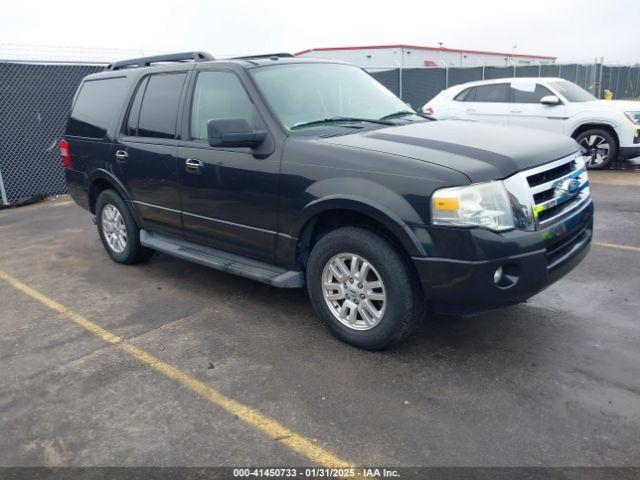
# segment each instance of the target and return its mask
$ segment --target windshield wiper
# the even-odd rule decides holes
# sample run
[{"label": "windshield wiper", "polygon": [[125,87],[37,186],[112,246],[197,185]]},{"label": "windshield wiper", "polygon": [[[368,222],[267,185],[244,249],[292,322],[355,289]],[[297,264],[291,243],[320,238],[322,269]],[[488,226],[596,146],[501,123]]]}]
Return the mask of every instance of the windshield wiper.
[{"label": "windshield wiper", "polygon": [[327,118],[304,122],[300,122],[292,126],[291,129],[292,130],[304,127],[324,124],[328,123],[343,122],[365,122],[383,125],[391,126],[395,125],[395,124],[384,119],[374,119],[353,117],[337,116]]},{"label": "windshield wiper", "polygon": [[436,120],[436,118],[425,114],[413,111],[407,110],[403,110],[401,111],[395,112],[384,116],[379,119],[381,120],[385,120],[390,119],[396,117],[411,115],[416,115],[423,118],[430,120]]}]

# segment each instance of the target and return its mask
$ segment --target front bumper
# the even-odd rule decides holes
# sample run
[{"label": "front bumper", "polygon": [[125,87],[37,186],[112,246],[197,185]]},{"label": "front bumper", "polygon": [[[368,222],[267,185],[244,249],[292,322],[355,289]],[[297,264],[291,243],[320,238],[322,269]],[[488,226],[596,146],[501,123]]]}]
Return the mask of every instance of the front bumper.
[{"label": "front bumper", "polygon": [[636,145],[638,146],[624,147],[620,147],[619,152],[619,153],[622,158],[630,158],[639,157],[640,155],[640,145]]},{"label": "front bumper", "polygon": [[[620,142],[619,155],[622,158],[631,158],[640,156],[640,127],[635,126],[636,129],[633,136],[624,136],[619,133]],[[629,132],[626,130],[625,134]]]},{"label": "front bumper", "polygon": [[[573,269],[588,253],[592,237],[593,221],[593,205],[590,201],[581,211],[549,229],[505,238],[502,249],[496,243],[495,238],[500,238],[501,234],[495,234],[490,249],[482,245],[486,240],[486,231],[468,234],[467,238],[476,244],[469,247],[467,251],[492,252],[489,258],[475,259],[465,259],[434,257],[413,257],[413,262],[420,278],[425,295],[437,312],[458,315],[469,315],[523,302],[550,285]],[[499,266],[504,270],[504,281],[495,284],[494,275]],[[501,250],[505,252],[505,256],[495,255]]]}]

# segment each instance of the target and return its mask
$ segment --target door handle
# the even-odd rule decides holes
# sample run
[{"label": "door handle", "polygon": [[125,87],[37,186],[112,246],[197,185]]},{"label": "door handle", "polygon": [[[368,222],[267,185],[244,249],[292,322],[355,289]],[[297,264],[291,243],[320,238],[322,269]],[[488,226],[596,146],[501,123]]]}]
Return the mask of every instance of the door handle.
[{"label": "door handle", "polygon": [[202,160],[194,159],[190,158],[185,161],[185,170],[189,173],[196,174],[200,174],[201,170],[200,169],[204,166],[204,162],[200,161]]},{"label": "door handle", "polygon": [[471,108],[467,108],[466,111],[468,113],[473,113],[477,110]]},{"label": "door handle", "polygon": [[115,153],[115,157],[118,162],[124,162],[126,161],[128,157],[128,153],[124,150],[117,150]]},{"label": "door handle", "polygon": [[510,113],[515,114],[519,114],[523,112],[520,110],[511,110]]}]

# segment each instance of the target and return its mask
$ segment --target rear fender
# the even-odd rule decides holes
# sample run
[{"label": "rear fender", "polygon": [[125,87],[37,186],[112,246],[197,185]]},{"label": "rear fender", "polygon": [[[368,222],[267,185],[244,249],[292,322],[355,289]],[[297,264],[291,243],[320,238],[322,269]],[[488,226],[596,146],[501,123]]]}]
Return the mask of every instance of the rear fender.
[{"label": "rear fender", "polygon": [[103,180],[109,183],[125,201],[129,207],[129,209],[138,225],[141,225],[137,212],[132,203],[133,199],[125,187],[119,179],[109,171],[102,169],[96,169],[90,175],[87,183],[89,188],[90,193],[96,181]]}]

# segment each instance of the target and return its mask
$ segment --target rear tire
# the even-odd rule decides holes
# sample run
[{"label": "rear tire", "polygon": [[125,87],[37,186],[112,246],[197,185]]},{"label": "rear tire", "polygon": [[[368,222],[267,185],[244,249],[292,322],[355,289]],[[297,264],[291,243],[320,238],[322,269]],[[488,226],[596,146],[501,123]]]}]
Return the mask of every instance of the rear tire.
[{"label": "rear tire", "polygon": [[618,150],[616,141],[612,134],[606,130],[602,129],[590,129],[579,134],[575,139],[579,145],[582,153],[586,158],[588,169],[597,170],[606,168],[611,162],[617,158]]},{"label": "rear tire", "polygon": [[141,245],[139,239],[140,230],[126,204],[119,194],[113,190],[108,189],[101,192],[96,201],[96,221],[100,238],[105,249],[114,262],[125,264],[133,264],[142,262],[147,260],[153,255],[154,251]]},{"label": "rear tire", "polygon": [[426,307],[421,288],[411,269],[407,259],[387,240],[369,230],[352,227],[342,227],[328,233],[317,242],[310,254],[306,272],[307,289],[314,310],[334,335],[341,340],[357,347],[369,350],[379,350],[387,348],[407,338],[417,327],[424,316]]}]

